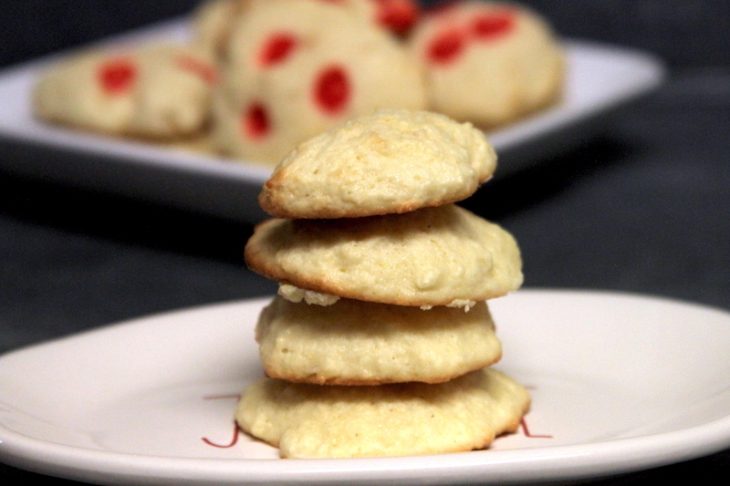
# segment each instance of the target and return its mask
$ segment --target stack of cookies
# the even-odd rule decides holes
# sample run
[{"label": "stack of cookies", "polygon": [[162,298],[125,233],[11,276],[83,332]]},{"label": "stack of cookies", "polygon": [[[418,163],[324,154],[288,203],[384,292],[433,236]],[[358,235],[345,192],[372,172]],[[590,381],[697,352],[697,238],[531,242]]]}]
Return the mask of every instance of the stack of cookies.
[{"label": "stack of cookies", "polygon": [[524,388],[499,372],[486,368],[501,358],[501,347],[485,300],[516,290],[522,283],[521,260],[517,244],[508,232],[452,204],[471,195],[494,171],[497,158],[480,131],[437,114],[402,110],[384,110],[349,121],[298,146],[277,168],[260,195],[261,207],[276,217],[259,225],[246,247],[246,263],[254,270],[281,283],[278,297],[261,313],[256,332],[264,368],[269,377],[245,390],[236,415],[237,423],[248,433],[280,448],[281,457],[348,457],[408,455],[461,451],[487,447],[496,435],[515,430],[530,401]]}]

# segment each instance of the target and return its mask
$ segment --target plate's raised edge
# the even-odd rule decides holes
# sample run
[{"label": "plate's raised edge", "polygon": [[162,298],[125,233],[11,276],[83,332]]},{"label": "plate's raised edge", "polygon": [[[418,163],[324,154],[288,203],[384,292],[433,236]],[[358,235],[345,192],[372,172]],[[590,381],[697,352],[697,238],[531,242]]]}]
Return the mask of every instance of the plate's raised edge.
[{"label": "plate's raised edge", "polygon": [[[637,470],[698,457],[730,447],[730,414],[721,419],[677,431],[582,445],[558,446],[538,449],[483,451],[430,456],[342,460],[253,460],[183,459],[115,453],[65,446],[23,436],[0,425],[0,459],[9,464],[39,472],[77,479],[111,478],[134,482],[168,480],[180,483],[193,481],[252,483],[270,480],[293,483],[355,481],[367,482],[386,481],[415,481],[425,477],[438,477],[446,481],[478,480],[491,483],[561,479],[576,479]],[[666,298],[620,292],[532,289],[520,291],[509,298],[515,300],[521,295],[565,299],[605,297],[620,299],[650,300],[655,303],[687,306],[693,310],[719,312],[730,320],[730,315],[726,310]],[[148,319],[173,317],[178,313],[221,309],[226,306],[254,305],[261,306],[269,299],[259,299],[198,307],[187,310],[163,313],[122,323],[62,339],[75,339],[90,333],[101,333],[124,326],[143,325]],[[0,356],[0,364],[4,357],[54,344],[50,342]]]},{"label": "plate's raised edge", "polygon": [[100,452],[29,440],[21,441],[22,436],[8,436],[8,441],[0,444],[0,458],[7,464],[43,473],[75,479],[128,481],[133,483],[171,481],[179,484],[187,482],[236,483],[257,483],[268,481],[283,483],[388,482],[412,482],[435,477],[444,482],[478,480],[483,483],[498,484],[516,482],[587,478],[629,472],[695,458],[721,450],[730,445],[730,417],[682,431],[587,445],[560,446],[549,448],[501,451],[482,451],[433,456],[342,460],[251,460],[181,459]]}]

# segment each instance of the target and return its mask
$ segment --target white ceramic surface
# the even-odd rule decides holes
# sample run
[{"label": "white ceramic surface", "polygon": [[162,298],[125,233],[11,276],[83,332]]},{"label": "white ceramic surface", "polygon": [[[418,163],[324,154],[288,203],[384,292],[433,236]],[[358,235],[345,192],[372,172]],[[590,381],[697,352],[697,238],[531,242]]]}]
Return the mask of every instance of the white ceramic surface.
[{"label": "white ceramic surface", "polygon": [[676,301],[631,295],[594,292],[524,290],[493,302],[493,311],[504,346],[504,359],[497,366],[530,387],[534,404],[518,434],[498,438],[491,450],[433,456],[346,460],[279,460],[275,449],[234,432],[232,416],[238,392],[262,374],[253,337],[254,322],[266,299],[211,306],[143,318],[20,350],[0,357],[0,460],[26,469],[94,482],[163,483],[336,482],[358,480],[364,482],[461,482],[502,483],[516,481],[576,479],[634,470],[700,456],[730,446],[730,313]]},{"label": "white ceramic surface", "polygon": [[[161,148],[131,141],[110,138],[47,125],[32,117],[30,99],[33,86],[40,72],[68,52],[0,72],[0,145],[11,157],[0,157],[0,168],[12,172],[167,204],[234,219],[259,220],[263,214],[254,200],[269,174],[271,168],[251,162],[233,162],[213,157]],[[656,59],[644,53],[611,46],[569,40],[565,42],[567,50],[568,74],[564,100],[557,106],[490,134],[490,139],[500,155],[501,164],[496,177],[503,177],[533,164],[538,160],[586,139],[605,119],[605,115],[658,85],[663,77],[663,68]],[[163,23],[105,41],[99,44],[110,47],[155,40],[179,40],[187,37],[186,24],[182,19]]]}]

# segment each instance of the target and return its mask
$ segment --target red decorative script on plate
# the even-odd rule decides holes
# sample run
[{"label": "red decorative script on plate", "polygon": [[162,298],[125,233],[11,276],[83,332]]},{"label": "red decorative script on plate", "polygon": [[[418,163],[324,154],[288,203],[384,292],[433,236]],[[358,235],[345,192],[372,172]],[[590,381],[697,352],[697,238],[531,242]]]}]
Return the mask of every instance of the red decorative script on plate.
[{"label": "red decorative script on plate", "polygon": [[233,427],[233,433],[232,437],[228,443],[222,443],[224,444],[217,443],[212,441],[206,437],[201,437],[201,440],[206,444],[213,447],[220,448],[229,448],[233,447],[237,444],[238,438],[240,434],[240,430],[234,420]]}]

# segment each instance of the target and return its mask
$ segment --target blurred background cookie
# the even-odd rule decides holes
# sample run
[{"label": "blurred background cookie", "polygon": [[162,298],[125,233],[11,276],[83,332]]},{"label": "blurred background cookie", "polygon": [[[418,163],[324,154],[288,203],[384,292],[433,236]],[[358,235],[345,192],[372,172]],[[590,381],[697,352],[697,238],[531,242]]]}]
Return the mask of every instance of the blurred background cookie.
[{"label": "blurred background cookie", "polygon": [[470,121],[485,128],[501,125],[553,103],[559,99],[563,87],[564,69],[563,53],[547,23],[528,9],[515,4],[469,1],[449,4],[424,17],[414,31],[410,44],[411,51],[426,70],[429,108],[461,121]]},{"label": "blurred background cookie", "polygon": [[338,4],[319,1],[279,0],[275,2],[253,2],[235,22],[229,42],[228,61],[224,66],[222,83],[214,105],[214,131],[216,144],[224,154],[256,161],[276,163],[300,142],[352,117],[368,113],[382,107],[421,109],[426,105],[425,88],[419,67],[402,45],[381,28],[363,20]]},{"label": "blurred background cookie", "polygon": [[193,42],[212,53],[219,59],[224,59],[232,25],[238,16],[243,14],[246,8],[253,0],[207,0],[200,5],[194,13],[192,18]]},{"label": "blurred background cookie", "polygon": [[33,98],[35,114],[48,121],[109,134],[137,137],[160,141],[199,137],[207,127],[209,121],[212,87],[218,78],[211,55],[196,47],[158,45],[135,49],[88,52],[65,60],[49,69],[37,85]]},{"label": "blurred background cookie", "polygon": [[[227,58],[229,40],[233,26],[241,16],[246,15],[247,8],[256,2],[263,3],[272,3],[277,0],[208,0],[200,5],[194,13],[192,22],[195,42],[212,52],[221,59]],[[377,26],[388,30],[397,35],[404,35],[414,24],[419,16],[420,10],[417,0],[340,0],[336,2],[327,2],[327,0],[304,0],[325,2],[346,9],[352,14]]]}]

